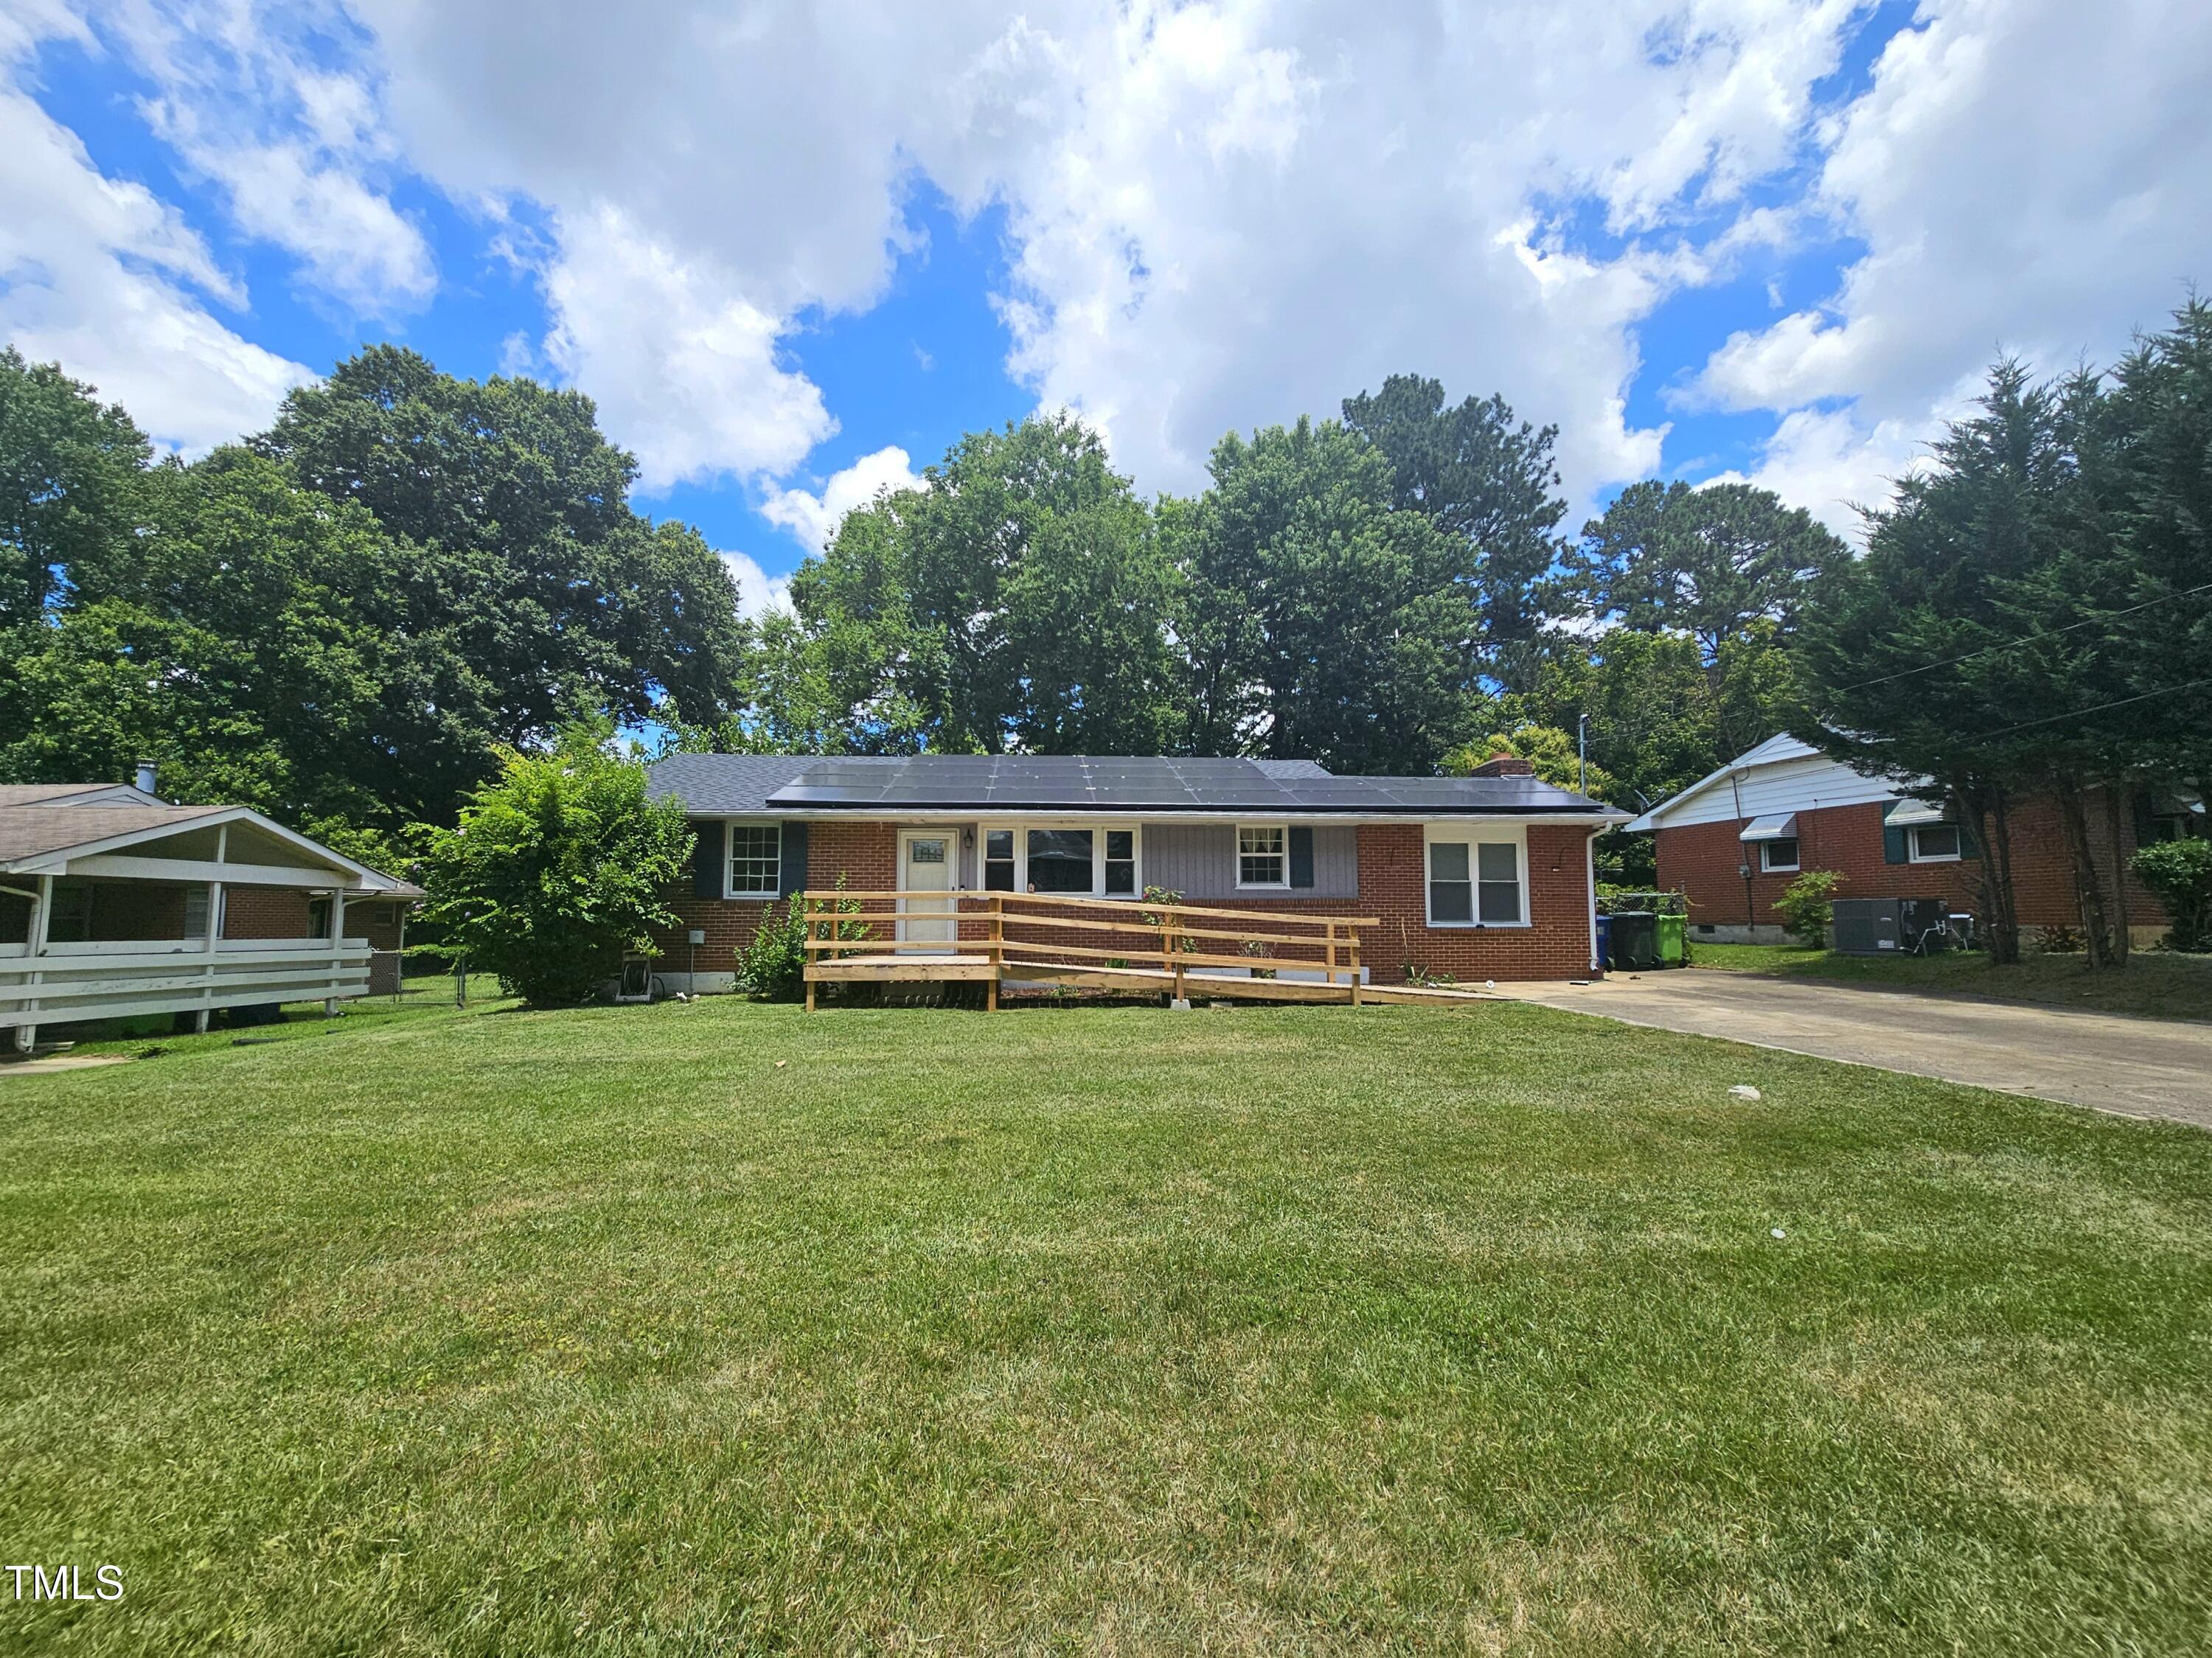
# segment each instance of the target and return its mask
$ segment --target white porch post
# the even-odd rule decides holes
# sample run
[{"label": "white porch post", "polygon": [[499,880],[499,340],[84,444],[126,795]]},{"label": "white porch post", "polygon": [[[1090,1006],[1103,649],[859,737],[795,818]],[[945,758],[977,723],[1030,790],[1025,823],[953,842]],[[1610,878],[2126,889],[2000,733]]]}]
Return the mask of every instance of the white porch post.
[{"label": "white porch post", "polygon": [[[331,909],[331,988],[334,993],[338,987],[344,938],[344,893],[343,889],[333,890]],[[334,994],[325,999],[325,1009],[326,1017],[335,1017],[338,1011],[340,999]]]},{"label": "white porch post", "polygon": [[[28,937],[30,955],[33,959],[45,954],[49,937],[54,877],[44,874],[39,878],[39,885]],[[16,1027],[16,1041],[19,1050],[27,1054],[34,1050],[38,1030],[35,1017],[40,1005],[35,988],[42,981],[42,973],[34,967],[27,975],[27,987],[32,992],[27,1010],[33,1021]]]},{"label": "white porch post", "polygon": [[[222,927],[222,907],[224,885],[219,879],[207,884],[207,934],[204,949],[209,959],[203,971],[207,984],[202,993],[204,1005],[197,1015],[196,1028],[203,1035],[210,1029],[213,999],[219,968],[216,959]],[[216,863],[226,862],[228,824],[218,826]]]}]

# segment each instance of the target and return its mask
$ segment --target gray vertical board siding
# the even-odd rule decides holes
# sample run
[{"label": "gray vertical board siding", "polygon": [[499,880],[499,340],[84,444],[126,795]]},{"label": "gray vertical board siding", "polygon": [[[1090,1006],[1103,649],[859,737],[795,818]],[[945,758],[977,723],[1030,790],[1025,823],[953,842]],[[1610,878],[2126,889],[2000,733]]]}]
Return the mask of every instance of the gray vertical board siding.
[{"label": "gray vertical board siding", "polygon": [[1141,825],[1141,879],[1146,884],[1178,890],[1192,900],[1226,900],[1277,896],[1326,898],[1352,898],[1358,896],[1356,827],[1317,825],[1314,829],[1314,887],[1290,892],[1239,890],[1237,885],[1236,835],[1232,825],[1151,823]]}]

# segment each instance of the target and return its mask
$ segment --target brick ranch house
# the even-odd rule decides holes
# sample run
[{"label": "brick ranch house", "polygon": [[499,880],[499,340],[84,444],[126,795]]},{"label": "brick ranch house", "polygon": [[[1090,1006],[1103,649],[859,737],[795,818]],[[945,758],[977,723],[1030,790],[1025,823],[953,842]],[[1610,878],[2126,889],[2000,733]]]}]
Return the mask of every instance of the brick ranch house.
[{"label": "brick ranch house", "polygon": [[[1944,898],[1954,912],[1982,914],[1980,848],[1973,829],[1892,780],[1867,777],[1794,738],[1779,734],[1630,822],[1626,829],[1655,835],[1658,884],[1686,894],[1693,938],[1779,943],[1784,932],[1775,902],[1801,871],[1836,870],[1845,877],[1839,896]],[[2014,805],[2009,815],[2017,919],[2031,932],[2081,922],[2074,874],[2055,801],[2033,797]],[[2122,788],[2119,860],[2151,841],[2207,834],[2206,806],[2201,793]],[[2131,932],[2142,944],[2153,943],[2168,925],[2155,899],[2130,876],[2126,888]],[[2114,868],[2106,792],[2097,789],[2086,801],[2091,845],[2100,872]]]},{"label": "brick ranch house", "polygon": [[1308,761],[1032,756],[836,757],[676,754],[651,767],[650,794],[681,804],[697,837],[691,878],[668,898],[679,925],[655,937],[659,975],[670,989],[722,990],[733,985],[733,951],[750,942],[770,907],[796,891],[848,886],[854,890],[1063,895],[1070,902],[1140,896],[1148,886],[1177,890],[1189,902],[1260,911],[1380,917],[1364,938],[1364,976],[1395,981],[1410,964],[1466,981],[1583,978],[1594,971],[1592,838],[1627,815],[1534,778],[1522,760],[1498,759],[1468,778],[1338,777]]},{"label": "brick ranch house", "polygon": [[241,806],[171,805],[155,793],[151,767],[143,767],[137,783],[0,786],[0,1039],[27,1051],[45,1028],[148,1013],[178,1013],[204,1029],[215,1011],[304,1000],[326,1002],[398,990],[405,915],[422,892]]}]

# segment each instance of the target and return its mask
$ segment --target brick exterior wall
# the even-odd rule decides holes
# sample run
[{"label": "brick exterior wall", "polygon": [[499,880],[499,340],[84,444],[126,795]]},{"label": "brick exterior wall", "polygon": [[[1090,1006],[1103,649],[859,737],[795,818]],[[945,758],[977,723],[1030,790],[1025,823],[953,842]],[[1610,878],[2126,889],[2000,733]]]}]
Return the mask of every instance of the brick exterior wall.
[{"label": "brick exterior wall", "polygon": [[[1775,902],[1799,872],[1834,869],[1845,876],[1838,896],[1942,898],[1953,910],[1982,914],[1982,864],[1976,859],[1936,864],[1887,864],[1884,860],[1881,802],[1799,811],[1800,871],[1767,874],[1758,870],[1757,847],[1738,840],[1747,818],[1661,829],[1656,832],[1658,885],[1686,894],[1692,925],[1745,926],[1745,888],[1738,865],[1752,863],[1752,923],[1762,926],[1782,925]],[[2073,873],[2055,800],[2041,796],[2020,804],[2009,814],[2015,903],[2021,925],[2032,928],[2081,925]],[[2130,926],[2147,938],[2164,930],[2167,920],[2154,898],[2130,876],[2126,879]],[[2112,868],[2103,792],[2088,797],[2090,837],[2101,872]],[[2124,859],[2137,848],[2124,799],[2121,833]]]},{"label": "brick exterior wall", "polygon": [[[301,890],[252,886],[233,886],[224,891],[223,938],[240,941],[302,938],[310,936],[310,895]],[[366,941],[377,954],[371,960],[369,987],[372,995],[397,994],[400,986],[404,918],[409,906],[397,902],[349,899],[343,926],[345,937]]]},{"label": "brick exterior wall", "polygon": [[[269,940],[303,938],[309,936],[308,894],[297,890],[252,886],[234,886],[224,890],[222,937],[235,940]],[[349,933],[353,931],[349,916]]]},{"label": "brick exterior wall", "polygon": [[[1362,932],[1363,963],[1374,983],[1398,983],[1407,963],[1463,981],[1582,978],[1590,972],[1586,830],[1574,826],[1530,825],[1527,830],[1530,927],[1431,928],[1426,925],[1424,832],[1417,824],[1363,825],[1358,829],[1358,895],[1356,898],[1266,897],[1250,894],[1209,902],[1212,907],[1272,914],[1377,917],[1382,925]],[[726,985],[736,948],[750,942],[769,906],[761,902],[694,898],[689,872],[664,896],[679,919],[676,928],[655,932],[660,974],[681,984],[693,955],[685,930],[701,927],[707,940],[696,950],[699,987]],[[808,885],[814,890],[833,889],[842,875],[853,891],[885,891],[897,889],[897,827],[884,822],[812,822],[808,833]],[[1030,926],[1016,932],[1020,944],[1046,954],[1054,943],[1126,952],[1133,966],[1158,960],[1157,938],[1069,929],[1052,933]],[[988,927],[965,903],[958,932],[963,941],[981,940]],[[1270,960],[1285,968],[1319,964],[1319,954],[1283,948]],[[1232,940],[1210,941],[1206,953],[1236,954]]]}]

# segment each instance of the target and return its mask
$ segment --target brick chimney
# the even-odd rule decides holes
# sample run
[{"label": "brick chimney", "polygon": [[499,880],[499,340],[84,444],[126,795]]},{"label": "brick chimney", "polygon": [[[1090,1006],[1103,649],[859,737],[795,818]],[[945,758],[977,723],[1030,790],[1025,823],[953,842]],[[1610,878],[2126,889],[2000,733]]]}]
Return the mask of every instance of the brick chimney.
[{"label": "brick chimney", "polygon": [[1532,763],[1526,759],[1509,755],[1497,755],[1475,768],[1471,774],[1475,777],[1533,776],[1534,773]]}]

